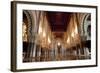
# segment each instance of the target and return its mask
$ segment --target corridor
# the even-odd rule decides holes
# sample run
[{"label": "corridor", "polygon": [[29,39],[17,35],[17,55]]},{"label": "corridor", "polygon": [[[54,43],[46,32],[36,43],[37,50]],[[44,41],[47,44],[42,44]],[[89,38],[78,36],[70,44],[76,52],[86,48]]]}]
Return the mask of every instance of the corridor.
[{"label": "corridor", "polygon": [[67,12],[62,12],[50,11],[46,11],[28,10],[23,10],[23,22],[22,26],[23,26],[22,30],[23,36],[23,62],[34,62],[57,61],[77,60],[91,59],[91,14],[87,13],[83,13]]}]

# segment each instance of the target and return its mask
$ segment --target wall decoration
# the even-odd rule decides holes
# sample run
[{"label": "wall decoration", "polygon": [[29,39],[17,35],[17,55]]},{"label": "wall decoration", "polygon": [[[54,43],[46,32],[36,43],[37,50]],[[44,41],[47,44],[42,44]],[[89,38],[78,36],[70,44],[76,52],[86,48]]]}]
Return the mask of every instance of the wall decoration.
[{"label": "wall decoration", "polygon": [[35,2],[17,1],[12,1],[11,4],[11,71],[15,72],[22,71],[29,71],[42,70],[61,69],[87,67],[96,67],[97,65],[97,6],[79,5],[65,4],[49,3]]}]

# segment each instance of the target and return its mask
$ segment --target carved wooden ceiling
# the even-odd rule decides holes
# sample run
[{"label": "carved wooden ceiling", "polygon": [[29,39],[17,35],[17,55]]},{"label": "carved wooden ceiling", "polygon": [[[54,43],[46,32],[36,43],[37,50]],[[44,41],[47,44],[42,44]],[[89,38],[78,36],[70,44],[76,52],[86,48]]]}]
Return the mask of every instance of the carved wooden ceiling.
[{"label": "carved wooden ceiling", "polygon": [[56,38],[59,37],[57,38],[62,38],[63,36],[63,32],[66,32],[68,26],[71,16],[72,13],[66,12],[52,12],[48,11],[50,12],[46,12],[46,15],[50,26],[52,33],[53,31]]},{"label": "carved wooden ceiling", "polygon": [[68,29],[67,28],[71,15],[71,13],[65,12],[46,12],[47,18],[49,22],[51,29],[53,32],[64,32]]}]

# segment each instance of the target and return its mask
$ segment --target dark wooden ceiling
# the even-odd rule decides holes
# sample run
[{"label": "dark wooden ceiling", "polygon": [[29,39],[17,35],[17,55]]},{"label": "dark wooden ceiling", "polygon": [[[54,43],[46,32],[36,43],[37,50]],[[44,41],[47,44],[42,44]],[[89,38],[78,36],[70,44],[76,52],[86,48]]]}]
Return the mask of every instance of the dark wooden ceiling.
[{"label": "dark wooden ceiling", "polygon": [[50,27],[52,32],[54,32],[55,39],[56,38],[63,38],[64,32],[66,32],[68,26],[71,16],[72,13],[66,12],[52,12],[48,11],[50,12],[46,12],[46,14]]},{"label": "dark wooden ceiling", "polygon": [[70,18],[72,13],[66,12],[52,12],[48,11],[50,12],[46,12],[46,15],[51,28],[51,31],[54,32],[65,32],[67,29],[67,27],[69,23]]}]

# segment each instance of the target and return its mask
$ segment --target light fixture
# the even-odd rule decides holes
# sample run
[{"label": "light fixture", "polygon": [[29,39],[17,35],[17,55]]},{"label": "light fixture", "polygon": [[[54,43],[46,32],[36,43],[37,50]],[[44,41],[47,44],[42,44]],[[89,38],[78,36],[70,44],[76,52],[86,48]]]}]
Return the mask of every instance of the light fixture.
[{"label": "light fixture", "polygon": [[75,30],[75,34],[78,34],[78,29],[76,25]]},{"label": "light fixture", "polygon": [[40,34],[42,31],[42,22],[40,21],[39,25],[39,29],[38,33]]},{"label": "light fixture", "polygon": [[43,37],[46,37],[46,34],[44,30],[43,33]]},{"label": "light fixture", "polygon": [[72,31],[71,36],[74,37],[74,32],[73,33]]},{"label": "light fixture", "polygon": [[70,41],[70,40],[68,36],[67,43],[71,42]]},{"label": "light fixture", "polygon": [[60,46],[61,45],[59,41],[57,45]]},{"label": "light fixture", "polygon": [[39,34],[42,32],[42,28],[40,26],[39,29]]},{"label": "light fixture", "polygon": [[48,36],[48,42],[50,45],[51,41],[50,38]]}]

